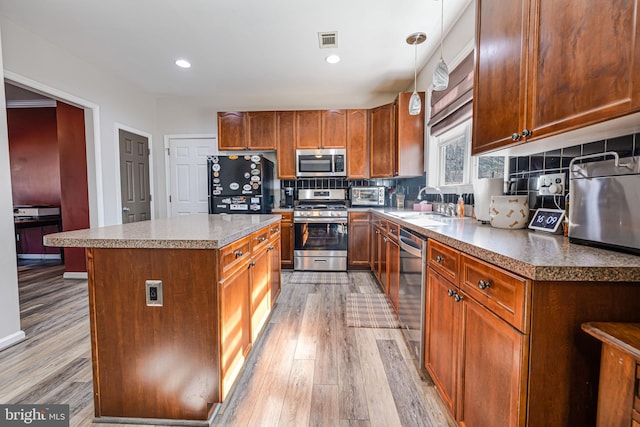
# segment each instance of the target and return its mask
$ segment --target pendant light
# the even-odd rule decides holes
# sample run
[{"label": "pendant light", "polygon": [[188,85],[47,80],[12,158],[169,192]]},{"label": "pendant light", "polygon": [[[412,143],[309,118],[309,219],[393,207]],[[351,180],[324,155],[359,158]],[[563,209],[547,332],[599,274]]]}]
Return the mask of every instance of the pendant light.
[{"label": "pendant light", "polygon": [[416,115],[420,114],[421,110],[421,100],[419,95],[417,92],[417,45],[423,43],[426,39],[426,34],[421,32],[417,32],[409,35],[406,40],[407,44],[414,45],[414,90],[410,98],[409,103],[409,115]]},{"label": "pendant light", "polygon": [[449,75],[448,68],[443,58],[443,43],[444,23],[443,12],[444,4],[444,0],[440,0],[441,2],[441,26],[440,49],[440,59],[434,71],[433,80],[433,90],[437,91],[441,91],[447,89],[449,80]]}]

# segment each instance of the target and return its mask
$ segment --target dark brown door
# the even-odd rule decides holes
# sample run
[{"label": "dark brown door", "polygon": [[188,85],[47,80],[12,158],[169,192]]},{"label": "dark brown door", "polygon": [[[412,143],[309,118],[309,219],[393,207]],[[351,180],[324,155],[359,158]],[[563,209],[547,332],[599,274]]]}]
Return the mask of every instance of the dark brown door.
[{"label": "dark brown door", "polygon": [[347,176],[351,179],[357,179],[368,178],[368,140],[367,136],[368,126],[368,117],[367,110],[360,109],[356,110],[348,110],[347,115]]},{"label": "dark brown door", "polygon": [[120,165],[122,212],[122,223],[128,223],[147,220],[151,220],[151,204],[149,174],[149,157],[148,138],[119,129]]},{"label": "dark brown door", "polygon": [[277,174],[279,179],[295,179],[296,175],[295,152],[296,148],[295,137],[295,111],[279,111],[276,116],[277,142]]},{"label": "dark brown door", "polygon": [[456,414],[457,367],[459,334],[460,304],[455,301],[454,297],[448,294],[456,292],[456,287],[429,268],[427,276],[427,300],[426,325],[427,325],[425,347],[425,364],[442,397],[452,414]]},{"label": "dark brown door", "polygon": [[476,302],[465,296],[462,307],[463,341],[461,359],[461,382],[464,386],[460,396],[460,410],[459,421],[461,426],[499,426],[512,427],[525,425],[524,397],[526,382],[526,345],[525,336]]},{"label": "dark brown door", "polygon": [[512,134],[521,131],[526,127],[524,122],[526,99],[526,53],[524,49],[528,26],[529,0],[516,0],[507,2],[500,0],[477,0],[476,45],[476,65],[473,104],[473,125],[472,154],[497,148],[513,143]]}]

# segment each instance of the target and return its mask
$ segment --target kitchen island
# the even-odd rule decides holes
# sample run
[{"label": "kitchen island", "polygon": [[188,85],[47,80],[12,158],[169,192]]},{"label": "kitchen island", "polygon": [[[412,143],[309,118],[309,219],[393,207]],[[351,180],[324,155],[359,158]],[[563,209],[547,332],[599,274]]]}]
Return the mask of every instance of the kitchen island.
[{"label": "kitchen island", "polygon": [[47,246],[86,247],[88,276],[95,414],[98,422],[210,425],[219,405],[226,397],[272,309],[280,290],[280,215],[217,215],[197,214],[191,215],[47,235],[43,240]]}]

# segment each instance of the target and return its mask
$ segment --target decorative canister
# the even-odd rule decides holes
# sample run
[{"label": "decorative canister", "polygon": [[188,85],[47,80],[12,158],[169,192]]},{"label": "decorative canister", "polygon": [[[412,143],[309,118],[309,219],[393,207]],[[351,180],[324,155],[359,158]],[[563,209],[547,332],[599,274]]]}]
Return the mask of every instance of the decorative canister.
[{"label": "decorative canister", "polygon": [[503,196],[491,196],[490,211],[490,225],[497,228],[518,229],[526,227],[529,219],[528,196],[512,196],[507,195]]}]

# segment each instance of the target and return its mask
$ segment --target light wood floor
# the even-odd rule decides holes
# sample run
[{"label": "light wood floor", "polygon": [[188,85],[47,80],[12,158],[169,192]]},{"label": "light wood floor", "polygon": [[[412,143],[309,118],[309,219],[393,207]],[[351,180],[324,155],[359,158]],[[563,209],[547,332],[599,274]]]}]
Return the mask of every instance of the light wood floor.
[{"label": "light wood floor", "polygon": [[[454,426],[431,382],[420,379],[400,330],[345,327],[345,296],[351,292],[380,292],[369,272],[349,272],[349,285],[288,284],[289,272],[283,272],[283,290],[269,322],[247,361],[245,369],[214,421],[214,426],[336,426],[343,427],[408,426]],[[63,267],[54,265],[46,268],[19,267],[22,327],[28,339],[0,353],[0,403],[70,403],[71,426],[90,426],[93,416],[90,345],[86,281],[62,279]]]}]

